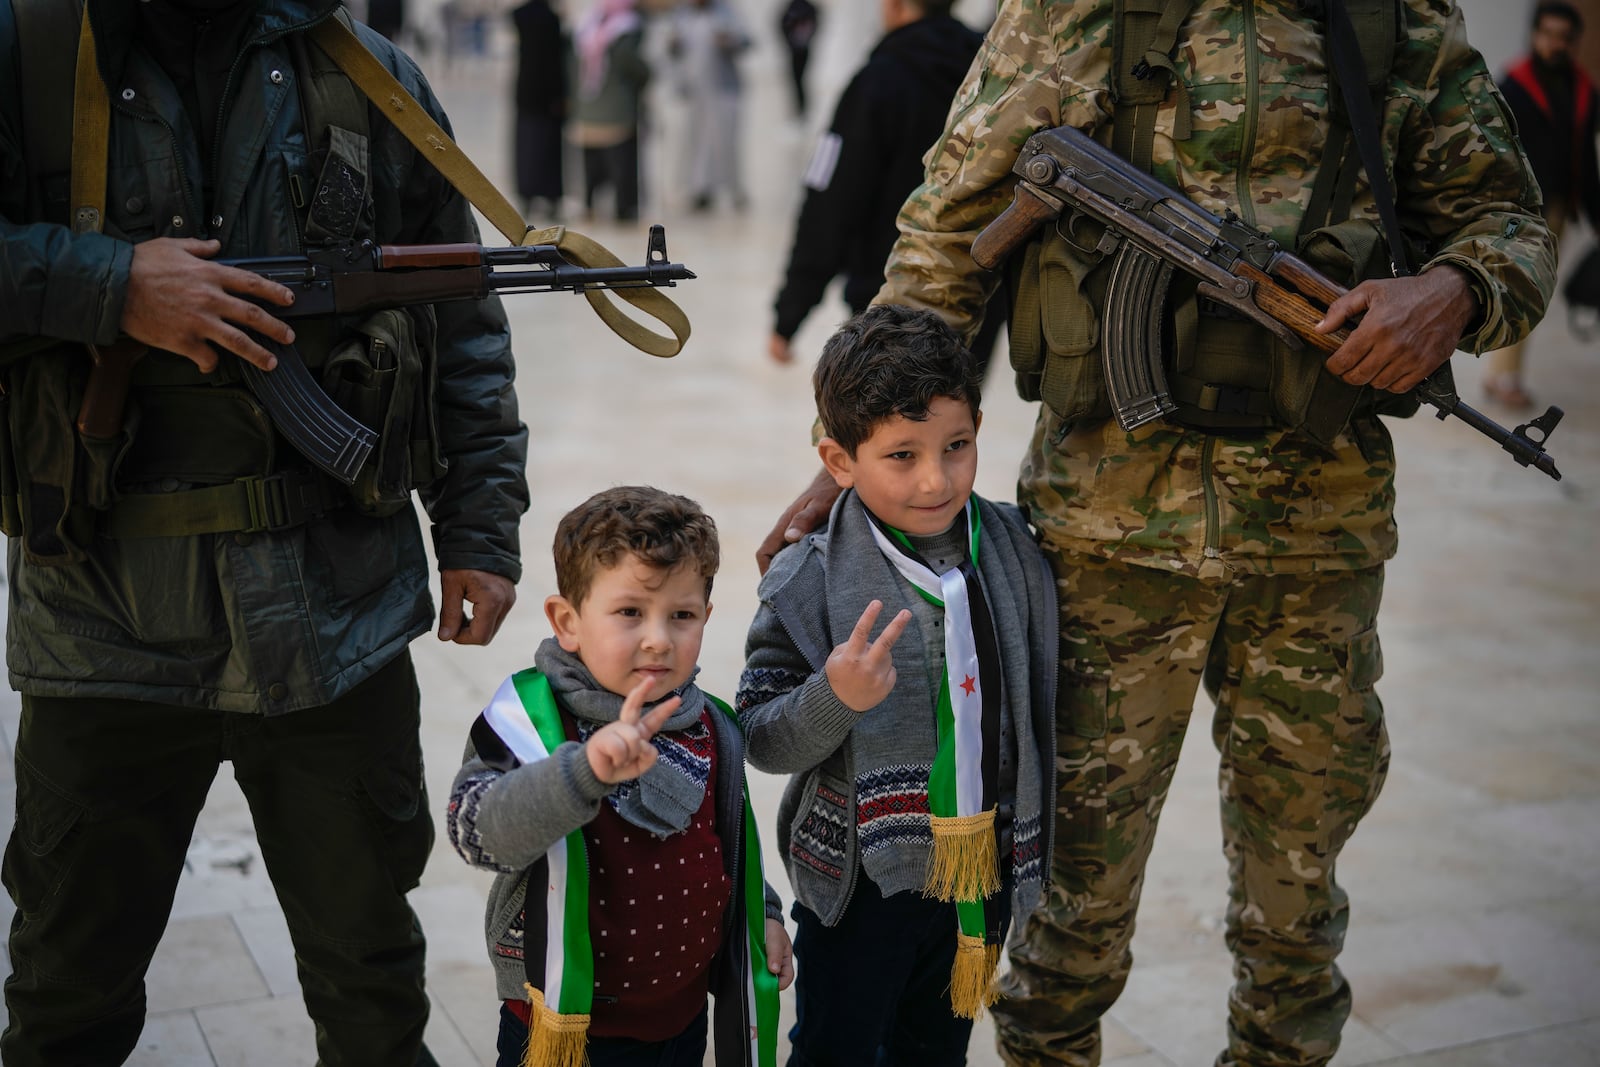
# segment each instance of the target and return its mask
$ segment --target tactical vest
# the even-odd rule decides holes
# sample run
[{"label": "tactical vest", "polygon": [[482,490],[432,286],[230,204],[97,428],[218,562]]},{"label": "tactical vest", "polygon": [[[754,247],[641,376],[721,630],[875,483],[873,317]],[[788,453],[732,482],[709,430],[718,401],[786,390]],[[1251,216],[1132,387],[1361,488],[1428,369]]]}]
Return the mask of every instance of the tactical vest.
[{"label": "tactical vest", "polygon": [[[298,322],[296,347],[334,401],[379,434],[377,448],[348,489],[309,467],[279,436],[259,403],[241,383],[236,361],[224,358],[209,376],[179,357],[144,358],[135,366],[122,432],[106,440],[82,434],[73,424],[90,370],[83,347],[30,340],[8,352],[0,413],[0,529],[21,536],[30,562],[49,565],[80,561],[94,536],[138,537],[286,528],[343,507],[382,517],[409,505],[411,491],[442,476],[445,465],[436,422],[435,320],[431,305],[377,312],[348,330],[332,322]],[[80,54],[81,4],[44,0],[11,0],[20,42],[23,113],[32,218],[70,225],[75,231],[99,230],[104,221],[84,205],[74,183],[84,176],[105,188],[105,159],[73,160],[73,133],[85,120],[73,107],[92,90],[62,57]],[[290,176],[289,191],[300,232],[307,247],[375,236],[367,98],[323,50],[298,34],[288,37],[315,181]]]},{"label": "tactical vest", "polygon": [[[1412,415],[1418,407],[1416,399],[1349,385],[1323,369],[1323,356],[1312,348],[1292,349],[1270,333],[1224,307],[1196,298],[1194,282],[1178,271],[1166,304],[1171,314],[1163,327],[1169,389],[1179,407],[1167,419],[1191,428],[1223,434],[1250,434],[1281,426],[1327,449],[1351,420],[1372,414]],[[1070,241],[1060,227],[1046,227],[1009,265],[1012,290],[1011,357],[1019,393],[1027,400],[1042,400],[1067,423],[1111,417],[1099,352],[1101,311],[1106,305],[1107,274],[1094,239]],[[1157,110],[1170,94],[1176,94],[1173,137],[1180,142],[1192,135],[1187,89],[1175,73],[1176,38],[1195,0],[1116,0],[1114,8],[1111,148],[1143,170],[1150,171]],[[1296,240],[1299,256],[1345,286],[1390,273],[1382,232],[1374,222],[1349,217],[1361,163],[1330,64],[1329,124],[1323,158]],[[1369,90],[1380,110],[1404,30],[1398,0],[1346,0],[1360,40]]]}]

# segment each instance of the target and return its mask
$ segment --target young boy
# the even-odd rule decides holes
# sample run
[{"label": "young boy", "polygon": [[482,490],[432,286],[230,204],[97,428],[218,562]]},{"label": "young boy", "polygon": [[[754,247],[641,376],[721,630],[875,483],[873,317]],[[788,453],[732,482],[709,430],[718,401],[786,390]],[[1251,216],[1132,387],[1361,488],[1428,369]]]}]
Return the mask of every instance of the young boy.
[{"label": "young boy", "polygon": [[[1049,857],[1053,802],[1056,613],[1053,581],[1019,512],[973,496],[980,393],[976,362],[952,331],[931,313],[877,305],[846,323],[825,348],[814,375],[824,465],[843,490],[824,530],[779,553],[762,582],[737,701],[753,767],[794,774],[779,809],[780,842],[796,898],[797,1018],[791,1063],[962,1064],[974,1016],[994,998],[991,984],[1006,924],[1037,901]],[[880,617],[891,617],[877,637],[871,635]]]},{"label": "young boy", "polygon": [[502,1002],[498,1067],[561,1067],[643,1063],[700,1066],[707,1044],[707,992],[717,997],[715,1044],[718,1064],[774,1063],[777,992],[792,980],[791,950],[776,899],[765,886],[744,787],[742,738],[733,718],[693,684],[719,552],[715,525],[691,500],[649,488],[622,487],[597,494],[560,520],[554,546],[558,591],[544,606],[555,635],[537,648],[534,667],[509,678],[473,726],[465,760],[452,788],[446,823],[452,844],[468,863],[497,872],[487,908],[487,940]]}]

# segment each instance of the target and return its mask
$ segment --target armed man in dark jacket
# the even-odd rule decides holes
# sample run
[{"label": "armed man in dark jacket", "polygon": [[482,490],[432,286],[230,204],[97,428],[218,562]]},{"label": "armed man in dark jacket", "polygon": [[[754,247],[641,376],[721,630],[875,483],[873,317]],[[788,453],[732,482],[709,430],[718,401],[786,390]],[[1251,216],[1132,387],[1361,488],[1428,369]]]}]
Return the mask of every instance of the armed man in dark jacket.
[{"label": "armed man in dark jacket", "polygon": [[[0,1058],[9,1066],[122,1063],[143,1029],[145,971],[164,929],[195,821],[221,761],[228,760],[250,806],[263,857],[287,919],[322,1065],[425,1063],[424,940],[408,901],[433,842],[419,744],[419,696],[407,644],[433,626],[427,556],[409,492],[416,487],[429,514],[441,581],[440,641],[487,644],[514,600],[527,437],[517,414],[507,322],[496,299],[381,312],[361,321],[297,320],[298,332],[260,308],[285,304],[286,289],[212,258],[292,255],[343,239],[401,243],[478,242],[470,208],[306,36],[336,14],[337,0],[89,0],[82,40],[75,5],[54,0],[0,2],[0,329],[6,425],[0,427],[0,496],[9,543],[8,673],[24,709],[15,755],[17,808],[3,879],[16,905]],[[244,360],[274,374],[275,358],[245,330],[296,347],[330,392],[370,401],[387,473],[364,471],[349,488],[311,468],[240,380]],[[90,363],[85,345],[107,346],[121,338],[142,342],[119,430],[102,439],[74,429]],[[363,26],[358,40],[441,123],[438,102],[409,58]],[[84,208],[78,184],[104,161],[102,210]],[[82,115],[100,93],[110,113],[97,148]],[[75,131],[70,175],[64,143]]]},{"label": "armed man in dark jacket", "polygon": [[[829,131],[822,136],[804,175],[806,190],[784,283],[775,303],[776,318],[768,353],[781,364],[791,361],[790,341],[836,274],[845,275],[844,298],[852,313],[863,311],[882,285],[885,261],[898,233],[894,221],[905,198],[922,180],[924,154],[942,131],[951,101],[983,38],[950,15],[953,0],[882,0],[885,34],[841,96]],[[987,317],[987,329],[972,348],[985,359],[1004,311]]]}]

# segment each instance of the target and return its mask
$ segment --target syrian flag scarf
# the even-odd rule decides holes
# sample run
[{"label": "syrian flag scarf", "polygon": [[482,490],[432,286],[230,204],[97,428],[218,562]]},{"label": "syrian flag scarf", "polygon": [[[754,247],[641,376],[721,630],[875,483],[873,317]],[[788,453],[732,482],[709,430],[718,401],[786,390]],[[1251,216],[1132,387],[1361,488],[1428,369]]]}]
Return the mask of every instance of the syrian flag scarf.
[{"label": "syrian flag scarf", "polygon": [[937,575],[913,548],[908,538],[867,511],[871,533],[886,558],[923,598],[944,611],[945,668],[936,708],[936,754],[929,777],[929,802],[933,840],[924,892],[930,897],[955,902],[959,921],[958,948],[952,974],[952,1002],[955,1014],[971,1018],[997,998],[992,981],[998,964],[1002,881],[999,870],[996,819],[999,797],[999,739],[1003,681],[998,642],[977,569],[981,526],[977,509],[969,498],[964,516],[968,549],[959,565]]},{"label": "syrian flag scarf", "polygon": [[[533,899],[527,900],[524,954],[530,1010],[529,1038],[523,1067],[580,1067],[587,1062],[586,1046],[593,1001],[594,951],[589,928],[590,885],[586,851],[581,826],[553,844],[528,872],[529,893],[540,884],[548,887],[542,910]],[[765,952],[765,884],[754,817],[746,789],[743,807],[743,868],[735,878],[745,923],[746,1016],[751,1026],[748,1062],[759,1067],[775,1067],[778,1020],[777,978],[768,970]],[[530,668],[507,679],[473,727],[473,740],[481,752],[494,743],[491,738],[478,739],[486,729],[523,764],[545,759],[568,738],[547,676]],[[729,717],[733,713],[723,702],[710,698]]]}]

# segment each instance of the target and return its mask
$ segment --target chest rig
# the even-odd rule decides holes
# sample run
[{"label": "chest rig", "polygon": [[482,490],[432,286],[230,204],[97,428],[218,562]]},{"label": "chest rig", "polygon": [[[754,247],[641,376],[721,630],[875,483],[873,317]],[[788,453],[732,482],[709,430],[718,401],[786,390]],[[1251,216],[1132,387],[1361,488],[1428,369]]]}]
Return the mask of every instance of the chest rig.
[{"label": "chest rig", "polygon": [[[1167,417],[1185,427],[1223,434],[1253,434],[1278,426],[1326,448],[1353,419],[1372,414],[1410,415],[1416,408],[1416,400],[1349,385],[1323,370],[1320,353],[1290,348],[1264,329],[1194,294],[1193,283],[1180,275],[1167,299],[1171,320],[1162,326],[1168,385],[1179,409]],[[1049,227],[1012,261],[1012,361],[1023,398],[1043,400],[1065,421],[1108,419],[1110,412],[1098,351],[1100,313],[1107,305],[1107,271],[1099,269],[1103,256],[1064,237],[1061,227]],[[1112,19],[1111,149],[1140,169],[1150,173],[1158,109],[1170,99],[1174,110],[1172,137],[1181,143],[1193,136],[1189,93],[1175,66],[1179,31],[1195,6],[1194,0],[1115,0]],[[1345,285],[1391,273],[1382,230],[1369,220],[1350,217],[1362,161],[1330,60],[1327,125],[1322,160],[1294,241],[1300,256]],[[1359,38],[1365,87],[1379,114],[1403,33],[1398,0],[1345,0]],[[1324,21],[1322,0],[1301,0],[1301,11]]]}]

